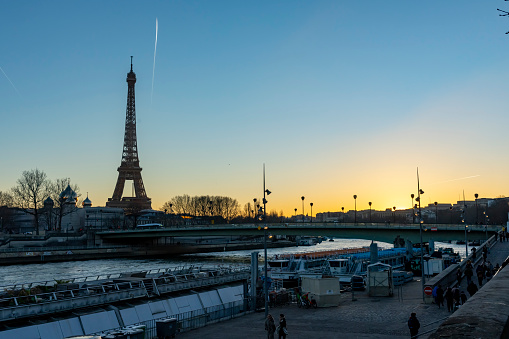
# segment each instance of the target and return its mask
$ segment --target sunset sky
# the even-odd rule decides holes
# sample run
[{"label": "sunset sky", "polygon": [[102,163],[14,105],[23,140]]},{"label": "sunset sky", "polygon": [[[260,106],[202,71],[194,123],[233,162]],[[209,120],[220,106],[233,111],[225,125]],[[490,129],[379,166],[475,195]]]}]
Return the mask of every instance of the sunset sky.
[{"label": "sunset sky", "polygon": [[[154,210],[175,195],[221,195],[236,198],[241,205],[263,196],[262,168],[265,162],[267,187],[272,191],[267,208],[289,215],[302,212],[301,196],[305,196],[305,214],[313,201],[313,213],[353,209],[353,194],[358,195],[357,210],[367,209],[370,200],[374,209],[410,208],[410,194],[417,191],[416,169],[419,168],[424,204],[454,202],[465,198],[508,196],[509,66],[509,18],[499,16],[498,8],[509,10],[509,3],[500,0],[428,1],[289,1],[4,1],[0,6],[0,140],[1,148],[0,191],[9,191],[24,170],[39,168],[52,179],[69,177],[96,206],[103,206],[114,190],[122,153],[127,90],[126,76],[133,55],[136,78],[137,134],[143,181]],[[157,18],[158,25],[157,46],[154,63]]]}]

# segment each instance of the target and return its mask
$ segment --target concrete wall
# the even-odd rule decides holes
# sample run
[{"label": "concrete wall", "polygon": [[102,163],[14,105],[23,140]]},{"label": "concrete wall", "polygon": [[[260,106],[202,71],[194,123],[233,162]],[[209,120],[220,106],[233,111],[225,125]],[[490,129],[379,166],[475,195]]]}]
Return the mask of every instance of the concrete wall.
[{"label": "concrete wall", "polygon": [[429,338],[435,339],[444,338],[509,338],[509,332],[508,319],[509,313],[509,268],[506,267],[500,271],[473,296],[444,322]]},{"label": "concrete wall", "polygon": [[[452,287],[456,285],[457,281],[456,274],[458,267],[461,268],[462,274],[464,274],[465,267],[468,260],[471,260],[475,268],[476,264],[482,260],[482,250],[485,246],[492,247],[496,243],[494,235],[488,241],[484,243],[480,246],[476,247],[476,259],[473,259],[472,254],[468,255],[467,260],[464,260],[459,264],[453,264],[436,276],[428,279],[425,284],[425,287],[431,287],[432,291],[435,286],[441,285],[444,290],[448,287]],[[434,297],[430,296],[425,296],[425,303],[432,303]]]}]

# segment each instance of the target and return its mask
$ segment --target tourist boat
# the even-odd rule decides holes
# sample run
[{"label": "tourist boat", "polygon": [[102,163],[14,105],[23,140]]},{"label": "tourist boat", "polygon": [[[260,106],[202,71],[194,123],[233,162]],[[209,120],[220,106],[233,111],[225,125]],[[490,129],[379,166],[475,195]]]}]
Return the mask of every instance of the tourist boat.
[{"label": "tourist boat", "polygon": [[[338,277],[342,285],[349,285],[351,281],[352,276],[365,276],[367,273],[367,268],[370,263],[371,265],[371,252],[367,252],[363,253],[359,253],[348,255],[343,255],[337,258],[328,259],[329,269],[329,274]],[[393,269],[393,270],[404,269],[408,254],[406,248],[393,248],[389,249],[381,249],[377,251],[377,262],[390,265]]]},{"label": "tourist boat", "polygon": [[324,274],[328,274],[328,260],[332,258],[336,258],[342,255],[350,255],[358,253],[366,253],[370,250],[367,246],[362,248],[346,249],[289,254],[285,255],[280,255],[270,259],[266,262],[270,268],[270,278],[275,281],[275,285],[281,285],[285,288],[297,287],[299,284],[299,279],[305,276],[310,277],[321,278]]}]

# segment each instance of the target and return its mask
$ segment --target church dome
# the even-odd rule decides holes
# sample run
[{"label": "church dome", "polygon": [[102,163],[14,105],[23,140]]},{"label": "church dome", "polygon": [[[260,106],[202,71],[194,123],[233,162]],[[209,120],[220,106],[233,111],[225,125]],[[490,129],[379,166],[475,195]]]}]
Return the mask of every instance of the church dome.
[{"label": "church dome", "polygon": [[92,207],[92,203],[90,199],[88,198],[88,194],[87,197],[82,203],[83,207]]},{"label": "church dome", "polygon": [[76,203],[78,196],[76,192],[71,189],[70,185],[68,185],[66,189],[60,193],[59,197],[61,201],[65,202],[66,203]]}]

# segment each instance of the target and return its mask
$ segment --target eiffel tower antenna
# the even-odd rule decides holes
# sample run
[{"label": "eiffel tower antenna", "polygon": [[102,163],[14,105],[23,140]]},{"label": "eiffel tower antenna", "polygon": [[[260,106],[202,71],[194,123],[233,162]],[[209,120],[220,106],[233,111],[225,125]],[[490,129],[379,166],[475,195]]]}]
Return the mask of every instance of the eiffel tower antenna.
[{"label": "eiffel tower antenna", "polygon": [[[121,164],[117,169],[119,173],[117,181],[112,198],[109,198],[106,207],[133,208],[134,205],[139,209],[151,209],[151,200],[147,197],[141,174],[142,169],[139,164],[137,144],[136,129],[135,91],[136,75],[133,71],[132,56],[131,57],[131,69],[127,76],[128,89],[124,141]],[[134,197],[122,197],[126,180],[132,180],[134,187]]]}]

